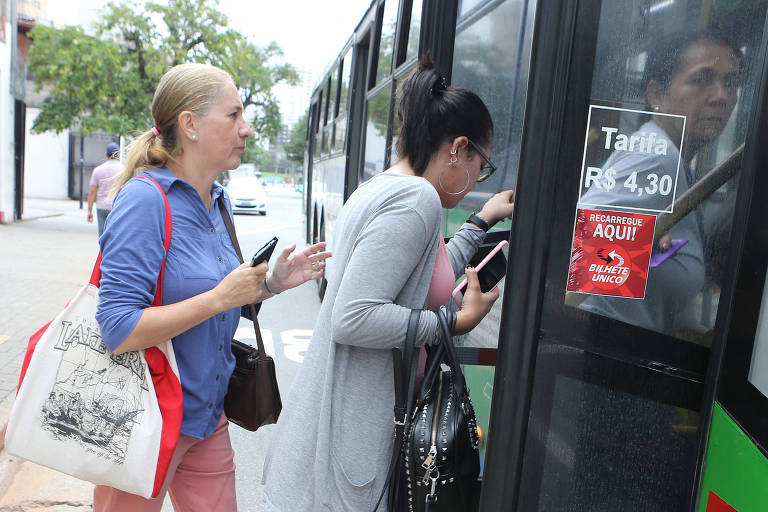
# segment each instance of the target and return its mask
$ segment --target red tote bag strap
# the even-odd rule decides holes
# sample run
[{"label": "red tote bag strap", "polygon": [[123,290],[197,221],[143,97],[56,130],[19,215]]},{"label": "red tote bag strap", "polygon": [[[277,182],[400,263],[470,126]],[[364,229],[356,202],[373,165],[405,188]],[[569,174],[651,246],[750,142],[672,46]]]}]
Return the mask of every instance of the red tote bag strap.
[{"label": "red tote bag strap", "polygon": [[[156,497],[162,488],[170,463],[178,441],[183,417],[183,396],[180,382],[171,365],[162,351],[156,347],[145,348],[145,359],[149,368],[158,403],[163,420],[161,435],[161,443],[158,457],[152,496]],[[172,235],[172,218],[169,204],[166,194],[157,181],[147,175],[142,175],[137,178],[150,180],[160,191],[164,201],[165,211],[165,218],[164,222],[165,232],[164,244],[165,256],[162,262],[152,306],[158,306],[162,305],[164,271]]]}]

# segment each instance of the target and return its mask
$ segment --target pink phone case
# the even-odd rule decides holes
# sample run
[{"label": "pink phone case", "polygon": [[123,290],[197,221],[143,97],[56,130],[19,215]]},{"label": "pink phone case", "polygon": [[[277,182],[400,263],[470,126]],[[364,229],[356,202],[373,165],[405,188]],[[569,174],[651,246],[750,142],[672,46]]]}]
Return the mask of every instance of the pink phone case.
[{"label": "pink phone case", "polygon": [[[481,262],[477,265],[476,270],[478,271],[483,268],[484,265],[493,258],[493,256],[505,247],[509,245],[508,241],[504,240],[497,244]],[[466,276],[456,287],[453,291],[452,295],[456,304],[460,306],[460,302],[457,296],[461,290],[465,287],[467,283]]]}]

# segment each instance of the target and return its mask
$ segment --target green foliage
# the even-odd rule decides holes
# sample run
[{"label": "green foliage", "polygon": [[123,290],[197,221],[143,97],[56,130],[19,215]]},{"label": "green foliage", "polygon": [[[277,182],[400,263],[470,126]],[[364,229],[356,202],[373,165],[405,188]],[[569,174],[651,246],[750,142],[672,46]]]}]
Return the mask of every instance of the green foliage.
[{"label": "green foliage", "polygon": [[249,116],[253,116],[253,122],[254,132],[262,138],[275,139],[281,130],[278,104],[271,90],[274,84],[281,82],[296,84],[299,76],[291,65],[269,65],[269,61],[275,61],[284,54],[281,49],[274,41],[262,49],[243,39],[238,39],[230,48],[229,56],[220,66],[231,74],[239,88],[243,105],[247,109]]},{"label": "green foliage", "polygon": [[246,140],[245,149],[241,157],[241,163],[253,163],[263,149],[254,138],[250,138]]},{"label": "green foliage", "polygon": [[289,140],[284,146],[285,153],[288,160],[298,165],[303,165],[305,154],[307,147],[307,124],[308,112],[305,112],[297,121],[293,126]]},{"label": "green foliage", "polygon": [[271,153],[253,138],[249,138],[246,142],[245,150],[241,158],[241,163],[253,163],[259,171],[263,171],[272,167],[271,162]]},{"label": "green foliage", "polygon": [[261,146],[257,146],[254,153],[253,162],[259,170],[263,172],[268,171],[273,171],[274,169],[272,154]]},{"label": "green foliage", "polygon": [[29,54],[30,73],[34,76],[37,92],[45,89],[49,94],[33,127],[34,132],[77,130],[87,134],[97,130],[127,135],[146,130],[152,126],[150,106],[155,87],[163,73],[173,65],[186,62],[210,63],[230,71],[237,86],[257,138],[274,138],[280,130],[279,106],[271,88],[280,82],[296,83],[297,75],[291,65],[274,64],[274,58],[282,56],[282,51],[274,42],[263,48],[254,45],[228,26],[227,17],[217,10],[217,0],[175,0],[166,4],[151,1],[142,6],[125,1],[109,3],[96,27],[96,38],[75,27],[55,28],[39,25],[30,33],[34,41]]}]

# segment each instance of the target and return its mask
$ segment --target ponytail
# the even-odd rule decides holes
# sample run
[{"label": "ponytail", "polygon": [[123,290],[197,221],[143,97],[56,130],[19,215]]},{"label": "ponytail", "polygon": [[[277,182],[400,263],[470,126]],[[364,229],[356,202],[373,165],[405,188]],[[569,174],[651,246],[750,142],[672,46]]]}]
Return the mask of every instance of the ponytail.
[{"label": "ponytail", "polygon": [[155,135],[151,129],[135,138],[129,145],[127,149],[127,158],[124,169],[115,178],[110,194],[114,196],[124,186],[127,181],[141,173],[144,170],[166,167],[168,162],[174,159],[172,155],[164,146],[166,144],[157,144],[158,136]]},{"label": "ponytail", "polygon": [[421,58],[415,71],[404,82],[398,109],[399,134],[397,144],[398,158],[408,158],[411,166],[418,176],[423,174],[431,158],[443,143],[461,135],[467,136],[477,144],[484,146],[490,143],[493,135],[493,124],[489,111],[481,99],[474,93],[457,86],[448,86],[444,77],[437,68],[428,51]]}]

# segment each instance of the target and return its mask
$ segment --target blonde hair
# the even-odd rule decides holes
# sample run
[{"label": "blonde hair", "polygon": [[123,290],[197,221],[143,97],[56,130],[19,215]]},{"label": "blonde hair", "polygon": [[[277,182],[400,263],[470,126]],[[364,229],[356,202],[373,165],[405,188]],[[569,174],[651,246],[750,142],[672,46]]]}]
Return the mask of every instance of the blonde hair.
[{"label": "blonde hair", "polygon": [[127,157],[124,170],[116,176],[111,193],[115,195],[127,181],[144,170],[164,167],[181,154],[181,148],[178,142],[178,117],[181,112],[188,111],[203,117],[215,102],[216,97],[223,86],[234,81],[226,71],[208,64],[184,63],[173,67],[165,73],[159,82],[154,94],[151,109],[154,124],[153,128],[137,136],[127,148]]}]

